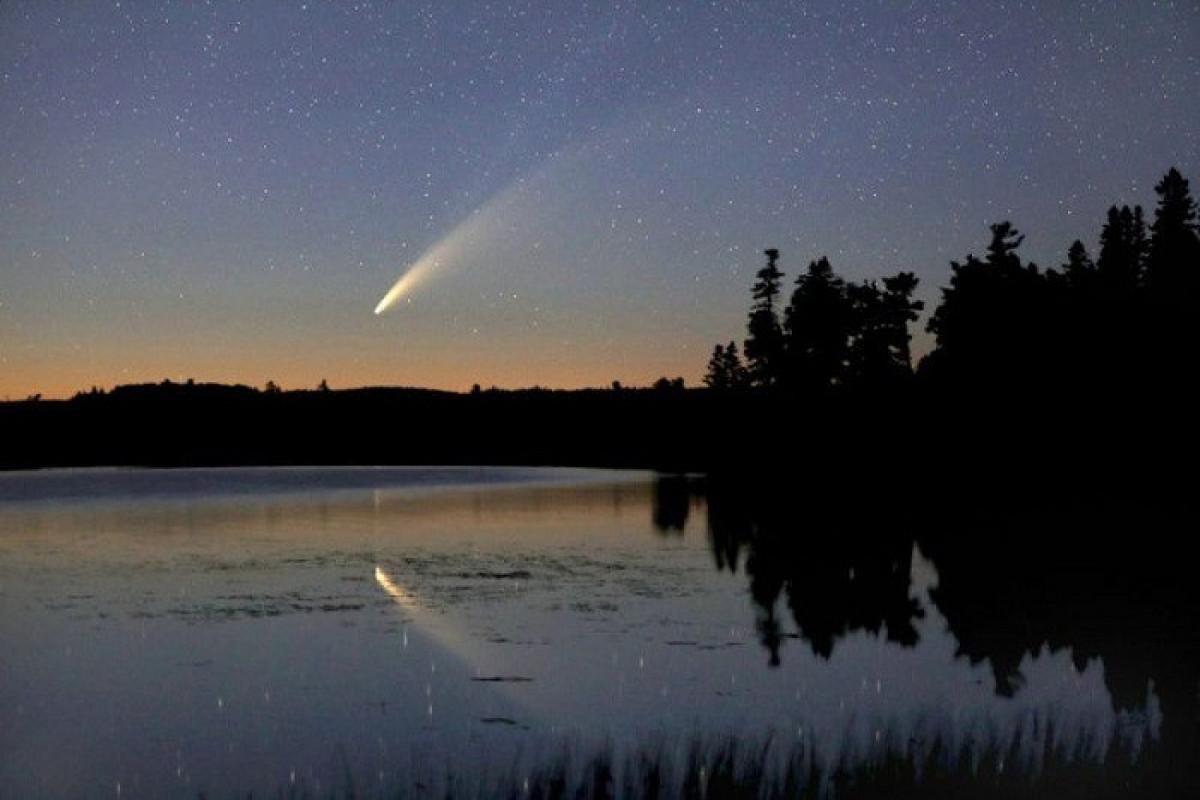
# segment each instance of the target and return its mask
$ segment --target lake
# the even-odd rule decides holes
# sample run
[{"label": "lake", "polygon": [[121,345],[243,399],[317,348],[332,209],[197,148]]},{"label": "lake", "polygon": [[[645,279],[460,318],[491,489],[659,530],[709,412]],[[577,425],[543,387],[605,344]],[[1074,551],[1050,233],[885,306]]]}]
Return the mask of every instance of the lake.
[{"label": "lake", "polygon": [[[1197,648],[1191,587],[1162,554],[1130,555],[1077,543],[1090,524],[1077,508],[1013,523],[1026,533],[998,549],[989,513],[905,529],[884,511],[866,518],[720,493],[695,481],[636,472],[482,468],[267,468],[204,470],[87,470],[0,474],[0,797],[439,796],[445,791],[537,790],[556,770],[569,782],[606,781],[617,791],[649,763],[665,786],[687,793],[723,769],[764,785],[802,774],[814,794],[851,793],[890,768],[893,780],[995,790],[1183,786],[1190,780],[1182,764],[1196,753]],[[1138,510],[1139,537],[1152,529],[1178,533],[1179,518],[1149,519]],[[1063,532],[1065,544],[1041,554],[1046,529]],[[588,773],[598,752],[611,763],[611,776]]]}]

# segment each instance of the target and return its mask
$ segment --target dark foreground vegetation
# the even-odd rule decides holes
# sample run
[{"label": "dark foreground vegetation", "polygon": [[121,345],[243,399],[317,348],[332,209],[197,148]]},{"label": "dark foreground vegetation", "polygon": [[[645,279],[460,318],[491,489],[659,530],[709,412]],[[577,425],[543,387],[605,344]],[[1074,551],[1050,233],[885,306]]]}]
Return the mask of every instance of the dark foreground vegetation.
[{"label": "dark foreground vegetation", "polygon": [[699,800],[882,800],[887,799],[1058,800],[1142,797],[1155,798],[1191,797],[1181,785],[1164,782],[1157,772],[1162,760],[1153,754],[1134,755],[1115,746],[1101,764],[1088,754],[1046,747],[1031,754],[1025,741],[1002,747],[988,742],[953,748],[940,741],[907,744],[892,742],[829,767],[814,763],[810,749],[801,744],[783,745],[769,738],[749,743],[728,736],[708,740],[694,739],[672,749],[651,743],[619,756],[609,747],[569,748],[528,770],[477,778],[457,774],[452,767],[436,787],[413,778],[391,793],[363,793],[349,774],[337,788],[293,787],[275,796],[292,800],[349,800],[360,796],[407,798],[546,800],[660,799]]},{"label": "dark foreground vegetation", "polygon": [[1192,476],[1197,439],[1195,377],[1200,341],[1200,247],[1194,202],[1186,180],[1173,169],[1160,180],[1150,222],[1140,207],[1110,209],[1094,260],[1080,241],[1067,248],[1061,268],[1042,269],[1021,259],[1021,235],[1007,221],[993,226],[985,254],[953,263],[951,279],[926,324],[937,345],[915,370],[910,355],[910,328],[922,309],[911,272],[859,283],[844,281],[822,257],[798,277],[786,306],[778,250],[766,250],[767,264],[757,275],[745,342],[717,346],[702,390],[664,379],[652,388],[448,392],[386,388],[300,391],[172,382],[84,392],[67,401],[30,400],[0,404],[0,468],[92,465],[379,464],[544,464],[637,467],[763,476],[783,465],[794,479],[879,488],[900,495],[944,481],[967,488],[1005,482],[1046,489]]}]

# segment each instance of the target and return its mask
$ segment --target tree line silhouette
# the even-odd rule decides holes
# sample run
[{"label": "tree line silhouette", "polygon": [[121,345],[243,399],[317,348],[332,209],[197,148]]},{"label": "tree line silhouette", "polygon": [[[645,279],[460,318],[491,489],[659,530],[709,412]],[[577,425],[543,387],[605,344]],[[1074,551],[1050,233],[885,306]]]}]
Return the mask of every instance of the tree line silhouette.
[{"label": "tree line silhouette", "polygon": [[748,318],[749,337],[744,342],[745,364],[734,341],[715,347],[704,382],[712,389],[783,388],[819,395],[836,386],[886,387],[911,375],[908,323],[916,320],[924,304],[911,298],[918,282],[914,274],[903,272],[880,281],[847,282],[835,273],[826,256],[813,261],[799,278],[781,318],[778,308],[784,274],[778,269],[779,250],[767,249],[767,265],[759,271],[751,293],[754,301]]},{"label": "tree line silhouette", "polygon": [[[1024,237],[1007,221],[994,224],[984,256],[952,262],[950,280],[926,325],[936,345],[922,361],[916,374],[939,389],[1000,391],[1010,395],[1036,387],[1039,391],[1077,394],[1135,380],[1153,386],[1189,378],[1199,336],[1194,321],[1200,299],[1200,237],[1197,232],[1196,207],[1186,179],[1172,167],[1155,187],[1158,198],[1153,221],[1147,226],[1141,206],[1111,207],[1099,236],[1099,255],[1094,261],[1082,241],[1073,241],[1060,268],[1044,269],[1022,259],[1018,251]],[[812,400],[836,392],[895,390],[914,378],[909,328],[924,308],[913,296],[919,281],[907,271],[876,281],[851,282],[837,275],[825,256],[811,262],[796,281],[788,304],[781,309],[784,276],[778,267],[779,250],[767,249],[765,266],[756,273],[742,354],[734,341],[714,347],[705,378],[706,385],[721,392],[754,389],[801,394]]]},{"label": "tree line silhouette", "polygon": [[1187,473],[1165,469],[1200,446],[1190,382],[1200,343],[1200,255],[1195,204],[1184,176],[1172,168],[1155,187],[1158,201],[1150,220],[1138,207],[1114,207],[1107,214],[1095,259],[1080,241],[1069,246],[1062,266],[1043,270],[1020,256],[1021,235],[1009,222],[995,224],[985,253],[952,263],[950,279],[926,323],[935,346],[914,370],[910,331],[924,309],[911,271],[860,282],[838,276],[828,258],[817,258],[787,287],[773,248],[753,285],[746,339],[716,346],[702,390],[666,376],[648,388],[483,390],[460,393],[390,387],[302,391],[169,381],[81,393],[69,401],[35,400],[0,403],[0,468],[97,465],[348,464],[528,464],[629,467],[759,475],[782,469],[812,489],[835,483],[916,491],[938,483],[969,491],[995,491],[1002,481],[1024,492],[1036,485],[1161,478],[1184,479]]}]

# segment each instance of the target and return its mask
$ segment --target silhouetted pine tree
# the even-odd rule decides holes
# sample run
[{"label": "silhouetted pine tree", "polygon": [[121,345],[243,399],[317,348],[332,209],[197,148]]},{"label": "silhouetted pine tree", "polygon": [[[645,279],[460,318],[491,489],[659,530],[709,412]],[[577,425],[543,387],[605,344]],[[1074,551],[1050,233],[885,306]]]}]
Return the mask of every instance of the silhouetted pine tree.
[{"label": "silhouetted pine tree", "polygon": [[851,333],[847,350],[846,381],[854,385],[867,386],[881,382],[890,371],[890,356],[887,341],[885,313],[883,307],[883,294],[874,281],[847,284],[845,291],[850,311],[850,325]]},{"label": "silhouetted pine tree", "polygon": [[787,380],[790,385],[802,391],[822,391],[845,381],[850,338],[854,322],[854,308],[844,280],[834,273],[827,258],[823,257],[810,263],[805,273],[798,277],[785,317]]},{"label": "silhouetted pine tree", "polygon": [[739,355],[736,343],[731,341],[727,346],[717,345],[709,362],[704,382],[709,388],[724,390],[745,388],[749,382],[749,377]]},{"label": "silhouetted pine tree", "polygon": [[1062,267],[1062,271],[1071,289],[1078,291],[1090,291],[1096,278],[1096,266],[1090,257],[1084,244],[1078,239],[1072,243],[1067,253],[1067,260]]},{"label": "silhouetted pine tree", "polygon": [[[1066,260],[1061,267],[1061,273],[1050,273],[1061,276],[1061,283],[1055,287],[1062,332],[1058,347],[1062,349],[1064,367],[1069,373],[1062,376],[1080,387],[1093,384],[1103,368],[1095,353],[1102,350],[1111,353],[1114,343],[1110,341],[1112,311],[1108,309],[1103,285],[1098,268],[1081,241],[1075,240],[1068,249]],[[1118,213],[1114,225],[1122,225]],[[1115,208],[1110,211],[1110,221],[1116,212]]]},{"label": "silhouetted pine tree", "polygon": [[1100,238],[1100,249],[1096,272],[1102,292],[1110,297],[1119,296],[1128,299],[1129,293],[1136,291],[1143,284],[1143,270],[1147,247],[1143,214],[1141,206],[1137,206],[1133,209],[1126,205],[1119,209],[1115,206],[1110,207]]},{"label": "silhouetted pine tree", "polygon": [[884,288],[882,296],[883,310],[882,335],[887,347],[890,358],[890,367],[905,377],[911,376],[912,370],[909,324],[916,321],[924,307],[924,302],[912,299],[919,281],[913,272],[901,272],[883,279]]},{"label": "silhouetted pine tree", "polygon": [[1072,286],[1071,308],[1074,312],[1075,333],[1066,335],[1073,353],[1073,370],[1080,388],[1130,380],[1133,372],[1142,371],[1145,360],[1144,348],[1150,344],[1146,336],[1145,273],[1148,245],[1142,207],[1110,206],[1100,234],[1100,247],[1095,269],[1095,278],[1091,285]]},{"label": "silhouetted pine tree", "polygon": [[735,342],[730,341],[725,349],[723,359],[723,371],[729,383],[729,388],[740,389],[750,385],[750,377],[748,371],[740,356]]},{"label": "silhouetted pine tree", "polygon": [[1179,293],[1190,295],[1195,293],[1200,279],[1200,240],[1196,228],[1196,204],[1190,194],[1189,182],[1173,167],[1154,188],[1159,198],[1152,227],[1146,273],[1148,287],[1157,297],[1180,299]]},{"label": "silhouetted pine tree", "polygon": [[749,318],[749,335],[745,342],[744,351],[752,380],[757,385],[767,387],[777,384],[781,373],[784,345],[784,339],[776,308],[776,301],[779,295],[783,274],[777,267],[779,251],[773,248],[764,251],[768,264],[757,273],[757,280],[752,289],[753,304]]},{"label": "silhouetted pine tree", "polygon": [[1197,206],[1190,193],[1188,181],[1173,167],[1155,187],[1158,199],[1146,261],[1145,278],[1146,294],[1142,328],[1143,355],[1140,360],[1145,366],[1144,384],[1157,387],[1162,401],[1181,402],[1185,394],[1164,387],[1191,383],[1200,336],[1196,321],[1200,316],[1200,237],[1197,233]]},{"label": "silhouetted pine tree", "polygon": [[884,279],[882,291],[874,281],[847,285],[847,296],[851,304],[852,324],[847,373],[848,382],[865,387],[880,388],[911,377],[910,335],[907,324],[917,319],[924,304],[911,298],[919,282],[914,274],[903,272]]},{"label": "silhouetted pine tree", "polygon": [[714,347],[713,353],[709,360],[706,373],[703,381],[708,388],[723,389],[728,387],[728,380],[725,371],[725,347],[719,344]]},{"label": "silhouetted pine tree", "polygon": [[964,262],[952,262],[950,285],[942,290],[942,300],[926,327],[936,338],[936,349],[929,357],[926,370],[936,377],[960,383],[1019,382],[1041,372],[1046,360],[1039,346],[1043,344],[1050,308],[1047,278],[1032,264],[1024,264],[1016,252],[1024,238],[1008,221],[991,225],[992,236],[984,261],[970,254]]}]

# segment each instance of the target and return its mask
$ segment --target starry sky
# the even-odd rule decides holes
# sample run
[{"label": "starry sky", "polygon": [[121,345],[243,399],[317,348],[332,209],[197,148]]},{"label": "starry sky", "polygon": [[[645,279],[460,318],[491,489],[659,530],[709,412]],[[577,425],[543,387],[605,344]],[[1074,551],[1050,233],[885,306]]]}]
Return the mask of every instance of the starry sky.
[{"label": "starry sky", "polygon": [[[779,247],[789,277],[822,253],[849,279],[915,270],[929,302],[949,277],[949,260],[984,248],[988,223],[1008,218],[1027,234],[1025,256],[1052,267],[1077,236],[1093,247],[1105,207],[1114,202],[1154,204],[1153,184],[1170,165],[1200,180],[1200,2],[1006,2],[855,0],[738,3],[178,2],[0,0],[0,397],[63,396],[94,385],[190,378],[292,388],[388,384],[445,388],[645,384],[664,374],[698,381],[714,342],[742,338],[749,290],[764,247]],[[372,313],[382,297],[412,264],[424,264],[391,309]]]}]

